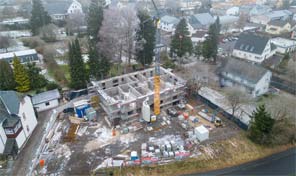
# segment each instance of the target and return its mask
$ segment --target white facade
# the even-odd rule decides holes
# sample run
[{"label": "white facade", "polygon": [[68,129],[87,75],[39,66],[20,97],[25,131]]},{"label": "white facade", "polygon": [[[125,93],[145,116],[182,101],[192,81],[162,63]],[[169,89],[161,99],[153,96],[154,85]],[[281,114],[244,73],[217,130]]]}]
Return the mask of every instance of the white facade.
[{"label": "white facade", "polygon": [[7,137],[3,128],[2,124],[1,122],[0,129],[0,153],[4,153],[3,152],[5,148],[5,144],[7,140]]},{"label": "white facade", "polygon": [[271,46],[270,39],[264,49],[264,50],[261,54],[257,54],[249,52],[236,49],[234,49],[232,55],[239,58],[248,60],[249,61],[259,63],[263,62],[266,59],[270,57],[275,54],[275,50],[271,51]]},{"label": "white facade", "polygon": [[255,86],[254,90],[252,92],[252,96],[255,97],[262,95],[268,92],[269,86],[271,79],[272,74],[269,70],[257,83]]},{"label": "white facade", "polygon": [[79,13],[83,13],[81,4],[75,0],[74,0],[70,6],[67,11],[67,14]]},{"label": "white facade", "polygon": [[229,87],[238,86],[243,90],[249,93],[252,97],[256,97],[264,94],[268,92],[269,86],[271,79],[272,73],[269,71],[264,74],[264,76],[255,84],[254,84],[245,80],[242,78],[237,76],[230,73],[227,73],[227,78],[223,77],[222,81],[223,85],[225,85]]},{"label": "white facade", "polygon": [[272,43],[277,46],[276,51],[276,52],[284,54],[287,53],[292,52],[296,50],[296,41],[294,40],[290,40],[285,38],[277,37],[272,39],[271,38],[271,43]]},{"label": "white facade", "polygon": [[36,108],[37,112],[45,111],[51,109],[52,109],[58,106],[59,104],[59,103],[58,99],[53,99],[55,100],[51,100],[47,102],[44,102],[37,104],[34,105],[34,108]]},{"label": "white facade", "polygon": [[238,16],[239,14],[239,7],[233,7],[229,8],[226,12],[226,15],[233,16]]},{"label": "white facade", "polygon": [[32,102],[30,97],[26,96],[20,104],[19,114],[18,115],[20,118],[22,124],[25,137],[28,138],[30,137],[33,131],[37,125],[37,121],[36,116],[34,111]]},{"label": "white facade", "polygon": [[24,130],[25,132],[24,128],[18,135],[15,139],[18,147],[19,149],[22,148],[22,147],[24,144],[27,138],[25,135],[25,134]]}]

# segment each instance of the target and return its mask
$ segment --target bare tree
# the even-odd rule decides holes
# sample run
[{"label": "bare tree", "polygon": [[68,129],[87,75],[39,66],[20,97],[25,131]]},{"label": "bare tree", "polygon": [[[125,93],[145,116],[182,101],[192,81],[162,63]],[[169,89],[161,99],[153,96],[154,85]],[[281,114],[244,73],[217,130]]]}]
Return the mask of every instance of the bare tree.
[{"label": "bare tree", "polygon": [[8,52],[8,48],[12,45],[13,41],[12,43],[11,37],[10,39],[8,36],[0,36],[0,47],[1,49],[5,49],[6,52]]},{"label": "bare tree", "polygon": [[56,26],[53,24],[48,24],[50,25],[43,26],[40,30],[40,36],[44,41],[48,42],[52,42],[56,41],[57,34],[58,32],[57,33],[58,29],[57,26]]},{"label": "bare tree", "polygon": [[243,29],[245,26],[248,19],[247,13],[246,15],[244,12],[242,12],[239,17],[239,19],[237,23],[237,27],[240,29]]},{"label": "bare tree", "polygon": [[105,11],[104,16],[108,17],[103,20],[102,26],[99,32],[99,36],[100,40],[98,45],[102,52],[109,58],[116,59],[121,61],[122,59],[123,52],[127,52],[126,53],[130,62],[134,48],[134,40],[135,30],[137,26],[137,19],[136,14],[133,9],[128,8],[128,7],[120,9],[115,7],[111,7]]},{"label": "bare tree", "polygon": [[231,106],[232,114],[233,115],[235,114],[237,110],[239,110],[242,106],[250,103],[251,101],[251,100],[250,96],[249,96],[238,87],[230,87],[225,90],[226,96],[227,99],[230,106]]},{"label": "bare tree", "polygon": [[81,13],[74,13],[70,15],[69,16],[66,21],[66,28],[68,33],[72,34],[76,32],[80,33],[81,32],[81,28],[84,24],[85,26],[85,15]]}]

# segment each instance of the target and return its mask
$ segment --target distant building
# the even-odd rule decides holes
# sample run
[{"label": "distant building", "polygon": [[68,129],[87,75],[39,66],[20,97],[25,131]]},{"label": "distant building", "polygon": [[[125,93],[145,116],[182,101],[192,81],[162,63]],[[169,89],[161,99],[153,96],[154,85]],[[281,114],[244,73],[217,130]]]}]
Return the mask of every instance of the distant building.
[{"label": "distant building", "polygon": [[236,7],[232,7],[228,9],[227,8],[226,15],[233,16],[238,16],[239,14],[239,9],[240,11],[239,7],[235,6]]},{"label": "distant building", "polygon": [[196,31],[193,35],[192,33],[191,40],[193,44],[194,45],[198,45],[198,44],[203,42],[207,39],[205,38],[209,35],[206,33],[208,33],[207,31]]},{"label": "distant building", "polygon": [[28,19],[21,17],[16,17],[18,18],[7,19],[0,22],[1,25],[24,25],[29,24],[29,19]]},{"label": "distant building", "polygon": [[295,25],[291,22],[287,20],[273,20],[269,22],[268,22],[266,26],[265,32],[275,35],[278,35],[284,33],[289,33],[293,30]]},{"label": "distant building", "polygon": [[271,39],[271,43],[275,45],[276,47],[276,52],[281,53],[283,54],[292,52],[296,51],[296,42],[295,40],[285,39],[287,38],[276,37]]},{"label": "distant building", "polygon": [[250,16],[255,16],[264,14],[272,11],[272,10],[269,6],[261,5],[254,5],[256,6],[252,7],[249,13]]},{"label": "distant building", "polygon": [[176,27],[180,20],[178,18],[171,16],[166,15],[162,17],[161,16],[160,23],[160,29],[167,32],[174,32],[176,28]]},{"label": "distant building", "polygon": [[264,36],[257,35],[253,33],[241,33],[234,47],[234,49],[232,55],[239,58],[244,59],[248,61],[259,63],[272,56],[275,52],[276,46],[272,45],[269,38]]},{"label": "distant building", "polygon": [[56,89],[54,90],[53,90],[34,95],[32,98],[32,102],[35,109],[39,112],[51,109],[57,107],[59,104],[59,100],[61,97],[61,96],[58,90]]},{"label": "distant building", "polygon": [[54,20],[65,20],[67,16],[73,14],[78,13],[76,14],[81,14],[83,13],[82,6],[77,0],[71,0],[73,1],[64,0],[66,1],[61,1],[51,2],[44,4],[45,9],[49,14],[52,18]]},{"label": "distant building", "polygon": [[269,86],[272,74],[271,72],[257,64],[253,64],[243,61],[241,61],[237,59],[230,59],[232,58],[228,59],[226,64],[220,71],[220,84],[223,86],[238,86],[243,88],[243,89],[254,97],[256,97],[266,93],[269,89]]},{"label": "distant building", "polygon": [[26,50],[13,52],[5,53],[0,54],[0,61],[1,59],[5,60],[11,64],[12,64],[14,56],[17,56],[20,60],[21,63],[35,62],[39,62],[38,54],[37,53],[35,49],[29,49],[31,50]]},{"label": "distant building", "polygon": [[200,1],[192,0],[180,0],[180,11],[184,14],[189,15],[194,13],[195,9],[197,9],[201,6],[201,2]]},{"label": "distant building", "polygon": [[261,24],[267,25],[270,21],[275,20],[287,20],[291,18],[293,14],[291,14],[293,13],[287,10],[279,10],[277,11],[273,11],[266,13],[265,13],[261,15],[251,16],[250,18],[250,22]]},{"label": "distant building", "polygon": [[189,31],[190,29],[191,33],[195,33],[193,32],[199,30],[204,29],[208,29],[209,26],[215,22],[215,20],[213,16],[211,14],[207,13],[201,13],[199,14],[191,15],[188,20]]},{"label": "distant building", "polygon": [[296,29],[294,29],[291,33],[291,39],[296,40]]},{"label": "distant building", "polygon": [[0,154],[9,155],[16,155],[24,146],[26,142],[32,134],[37,124],[37,120],[36,117],[31,100],[30,96],[19,96],[16,92],[12,91],[0,91]]}]

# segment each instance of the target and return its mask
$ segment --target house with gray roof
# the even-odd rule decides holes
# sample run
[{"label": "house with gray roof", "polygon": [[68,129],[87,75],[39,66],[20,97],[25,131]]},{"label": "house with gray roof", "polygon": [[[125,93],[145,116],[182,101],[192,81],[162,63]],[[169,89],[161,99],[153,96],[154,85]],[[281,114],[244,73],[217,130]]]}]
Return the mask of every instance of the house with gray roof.
[{"label": "house with gray roof", "polygon": [[219,74],[220,82],[221,86],[231,86],[229,87],[237,86],[241,88],[254,97],[256,97],[266,93],[269,89],[269,86],[272,74],[271,71],[268,70],[257,64],[253,64],[248,62],[239,60],[240,59],[229,58],[224,66],[220,69]]},{"label": "house with gray roof", "polygon": [[52,90],[40,93],[41,94],[37,94],[32,97],[32,102],[35,109],[39,112],[51,109],[57,107],[59,104],[59,100],[61,97],[60,93],[59,93],[58,89],[54,89],[56,90]]},{"label": "house with gray roof", "polygon": [[52,1],[44,4],[44,7],[45,9],[54,20],[65,20],[67,16],[71,15],[72,14],[83,14],[82,5],[76,0],[65,0],[63,1]]},{"label": "house with gray roof", "polygon": [[191,17],[188,17],[189,30],[196,30],[194,31],[201,29],[208,29],[209,26],[215,22],[215,18],[209,13],[198,13],[200,14],[196,14],[189,16]]},{"label": "house with gray roof", "polygon": [[166,15],[162,17],[161,16],[160,23],[160,29],[167,32],[174,32],[178,23],[179,23],[180,19],[177,18],[172,16]]},{"label": "house with gray roof", "polygon": [[36,117],[31,100],[30,96],[22,96],[14,91],[0,91],[0,154],[9,155],[15,155],[22,149],[34,130],[37,124],[37,120]]},{"label": "house with gray roof", "polygon": [[233,56],[242,59],[244,59],[251,62],[260,63],[267,59],[273,55],[274,55],[276,51],[276,47],[275,46],[271,44],[269,37],[264,36],[255,34],[256,33],[240,33],[239,38],[236,42],[232,53]]},{"label": "house with gray roof", "polygon": [[287,20],[292,18],[293,14],[293,13],[288,10],[276,10],[278,11],[273,11],[265,13],[261,15],[251,16],[250,18],[250,22],[254,23],[267,25],[270,21],[275,20]]},{"label": "house with gray roof", "polygon": [[269,22],[268,22],[267,26],[266,24],[265,32],[275,35],[277,35],[285,33],[290,33],[295,27],[295,23],[290,20],[273,20]]}]

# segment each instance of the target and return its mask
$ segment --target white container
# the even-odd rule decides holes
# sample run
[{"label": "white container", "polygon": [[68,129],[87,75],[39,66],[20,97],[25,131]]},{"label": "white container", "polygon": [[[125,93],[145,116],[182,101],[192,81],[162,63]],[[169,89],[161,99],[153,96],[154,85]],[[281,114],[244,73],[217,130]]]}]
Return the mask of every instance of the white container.
[{"label": "white container", "polygon": [[149,149],[150,152],[153,152],[154,151],[154,147],[152,146],[150,146]]},{"label": "white container", "polygon": [[147,144],[146,143],[142,143],[141,146],[141,150],[147,150]]},{"label": "white container", "polygon": [[197,139],[201,142],[208,139],[209,137],[209,132],[207,128],[202,125],[200,126],[199,126],[195,128],[195,132]]},{"label": "white container", "polygon": [[150,111],[150,107],[147,102],[148,102],[148,98],[143,102],[142,107],[142,117],[146,122],[150,122],[150,115],[151,117]]}]

